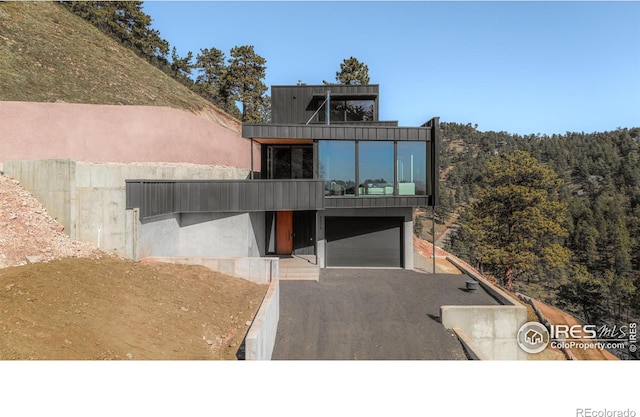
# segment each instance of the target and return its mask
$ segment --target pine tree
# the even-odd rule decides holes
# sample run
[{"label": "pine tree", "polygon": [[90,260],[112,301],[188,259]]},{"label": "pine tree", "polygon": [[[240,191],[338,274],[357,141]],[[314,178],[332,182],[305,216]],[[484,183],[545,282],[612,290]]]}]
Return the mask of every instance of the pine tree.
[{"label": "pine tree", "polygon": [[547,270],[562,269],[569,261],[571,253],[563,244],[563,240],[568,234],[564,223],[566,219],[566,204],[558,200],[558,191],[562,182],[552,170],[544,166],[524,150],[488,159],[483,173],[482,184],[475,192],[475,200],[471,205],[466,222],[463,226],[473,240],[474,255],[489,270],[498,277],[507,288],[511,289],[514,281],[521,275],[532,274],[540,266]]},{"label": "pine tree", "polygon": [[[370,80],[368,72],[368,66],[351,56],[349,59],[344,59],[340,66],[340,71],[336,72],[336,80],[338,84],[349,85],[368,85]],[[330,83],[326,81],[322,81],[325,85]]]},{"label": "pine tree", "polygon": [[198,72],[194,87],[195,91],[229,113],[239,118],[241,117],[240,113],[232,97],[232,93],[233,87],[228,72],[228,68],[225,63],[225,53],[215,47],[200,49],[200,54],[197,55],[194,67]]},{"label": "pine tree", "polygon": [[171,73],[172,77],[177,79],[189,86],[192,84],[192,80],[190,78],[191,72],[194,67],[192,63],[191,63],[193,56],[192,52],[190,50],[185,57],[181,57],[178,55],[175,47],[173,47],[171,54],[172,61],[171,66]]},{"label": "pine tree", "polygon": [[229,60],[228,72],[229,82],[232,87],[232,97],[237,101],[241,102],[242,106],[242,115],[241,120],[244,122],[254,123],[262,121],[264,110],[268,103],[265,95],[267,88],[263,81],[266,71],[266,60],[255,52],[253,46],[246,45],[232,48],[230,52],[231,57]]},{"label": "pine tree", "polygon": [[563,307],[569,309],[573,306],[579,306],[579,313],[582,315],[587,323],[598,323],[602,317],[606,315],[605,302],[607,294],[607,289],[605,283],[600,279],[590,274],[584,265],[575,264],[571,266],[570,279],[566,284],[561,285],[558,291],[558,296]]},{"label": "pine tree", "polygon": [[62,4],[73,12],[91,23],[103,31],[117,39],[124,44],[132,48],[139,54],[152,62],[157,61],[166,62],[166,56],[169,52],[169,43],[160,37],[160,32],[151,28],[151,17],[142,11],[142,1],[66,1]]}]

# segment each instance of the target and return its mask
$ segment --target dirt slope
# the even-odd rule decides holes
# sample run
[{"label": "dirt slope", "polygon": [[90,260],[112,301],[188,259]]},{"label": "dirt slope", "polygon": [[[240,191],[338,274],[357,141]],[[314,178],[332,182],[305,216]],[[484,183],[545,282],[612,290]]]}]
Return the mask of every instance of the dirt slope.
[{"label": "dirt slope", "polygon": [[0,360],[13,359],[234,359],[248,328],[247,323],[253,320],[266,291],[266,286],[211,271],[203,267],[176,265],[143,265],[99,252],[93,246],[70,240],[37,200],[13,179],[0,175]]},{"label": "dirt slope", "polygon": [[257,310],[266,290],[265,286],[214,272],[203,267],[161,264],[146,265],[102,255],[89,258],[70,258],[0,270],[0,359],[235,359],[237,351]]}]

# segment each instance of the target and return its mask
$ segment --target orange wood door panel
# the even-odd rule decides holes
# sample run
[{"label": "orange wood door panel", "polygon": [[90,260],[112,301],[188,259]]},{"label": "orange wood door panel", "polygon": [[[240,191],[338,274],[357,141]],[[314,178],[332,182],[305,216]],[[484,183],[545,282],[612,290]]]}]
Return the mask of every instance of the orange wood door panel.
[{"label": "orange wood door panel", "polygon": [[293,211],[278,211],[276,214],[276,253],[282,255],[290,255],[293,251]]}]

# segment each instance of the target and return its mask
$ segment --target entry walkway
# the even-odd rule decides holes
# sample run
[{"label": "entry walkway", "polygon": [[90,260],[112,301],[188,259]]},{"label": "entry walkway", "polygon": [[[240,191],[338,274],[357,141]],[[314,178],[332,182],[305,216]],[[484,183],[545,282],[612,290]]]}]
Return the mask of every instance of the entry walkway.
[{"label": "entry walkway", "polygon": [[497,301],[482,289],[472,292],[466,290],[467,275],[425,274],[407,270],[355,269],[329,269],[320,271],[320,281],[281,281],[280,286],[280,316],[273,359],[381,359],[385,360],[420,359],[467,359],[462,347],[454,334],[442,326],[439,315],[440,305],[497,305]]},{"label": "entry walkway", "polygon": [[316,257],[313,255],[295,255],[293,256],[282,256],[279,260],[279,280],[284,280],[319,281],[319,268],[316,262]]}]

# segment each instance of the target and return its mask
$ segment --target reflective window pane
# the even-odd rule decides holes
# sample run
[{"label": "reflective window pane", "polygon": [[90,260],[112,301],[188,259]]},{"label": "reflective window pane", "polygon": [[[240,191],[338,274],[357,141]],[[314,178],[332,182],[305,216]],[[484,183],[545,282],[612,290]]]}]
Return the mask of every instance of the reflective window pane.
[{"label": "reflective window pane", "polygon": [[393,142],[389,141],[360,141],[359,146],[359,195],[366,196],[393,195],[394,179],[393,150]]},{"label": "reflective window pane", "polygon": [[[331,122],[371,121],[374,121],[374,100],[346,100],[332,99],[330,104]],[[318,122],[326,122],[326,108],[323,108],[318,114]]]},{"label": "reflective window pane", "polygon": [[276,179],[286,179],[290,178],[291,172],[291,150],[289,146],[277,147],[275,146],[271,148],[272,153],[271,158],[271,165],[269,168],[270,173],[269,178]]},{"label": "reflective window pane", "polygon": [[426,156],[426,142],[397,142],[397,170],[398,180],[397,191],[398,195],[427,195]]},{"label": "reflective window pane", "polygon": [[319,160],[319,177],[323,179],[325,183],[325,196],[355,195],[355,141],[331,141],[321,140],[318,144]]},{"label": "reflective window pane", "polygon": [[374,100],[351,100],[346,102],[346,121],[374,121]]},{"label": "reflective window pane", "polygon": [[293,146],[285,145],[267,146],[267,178],[272,179],[296,179],[313,178],[313,147],[308,145]]}]

